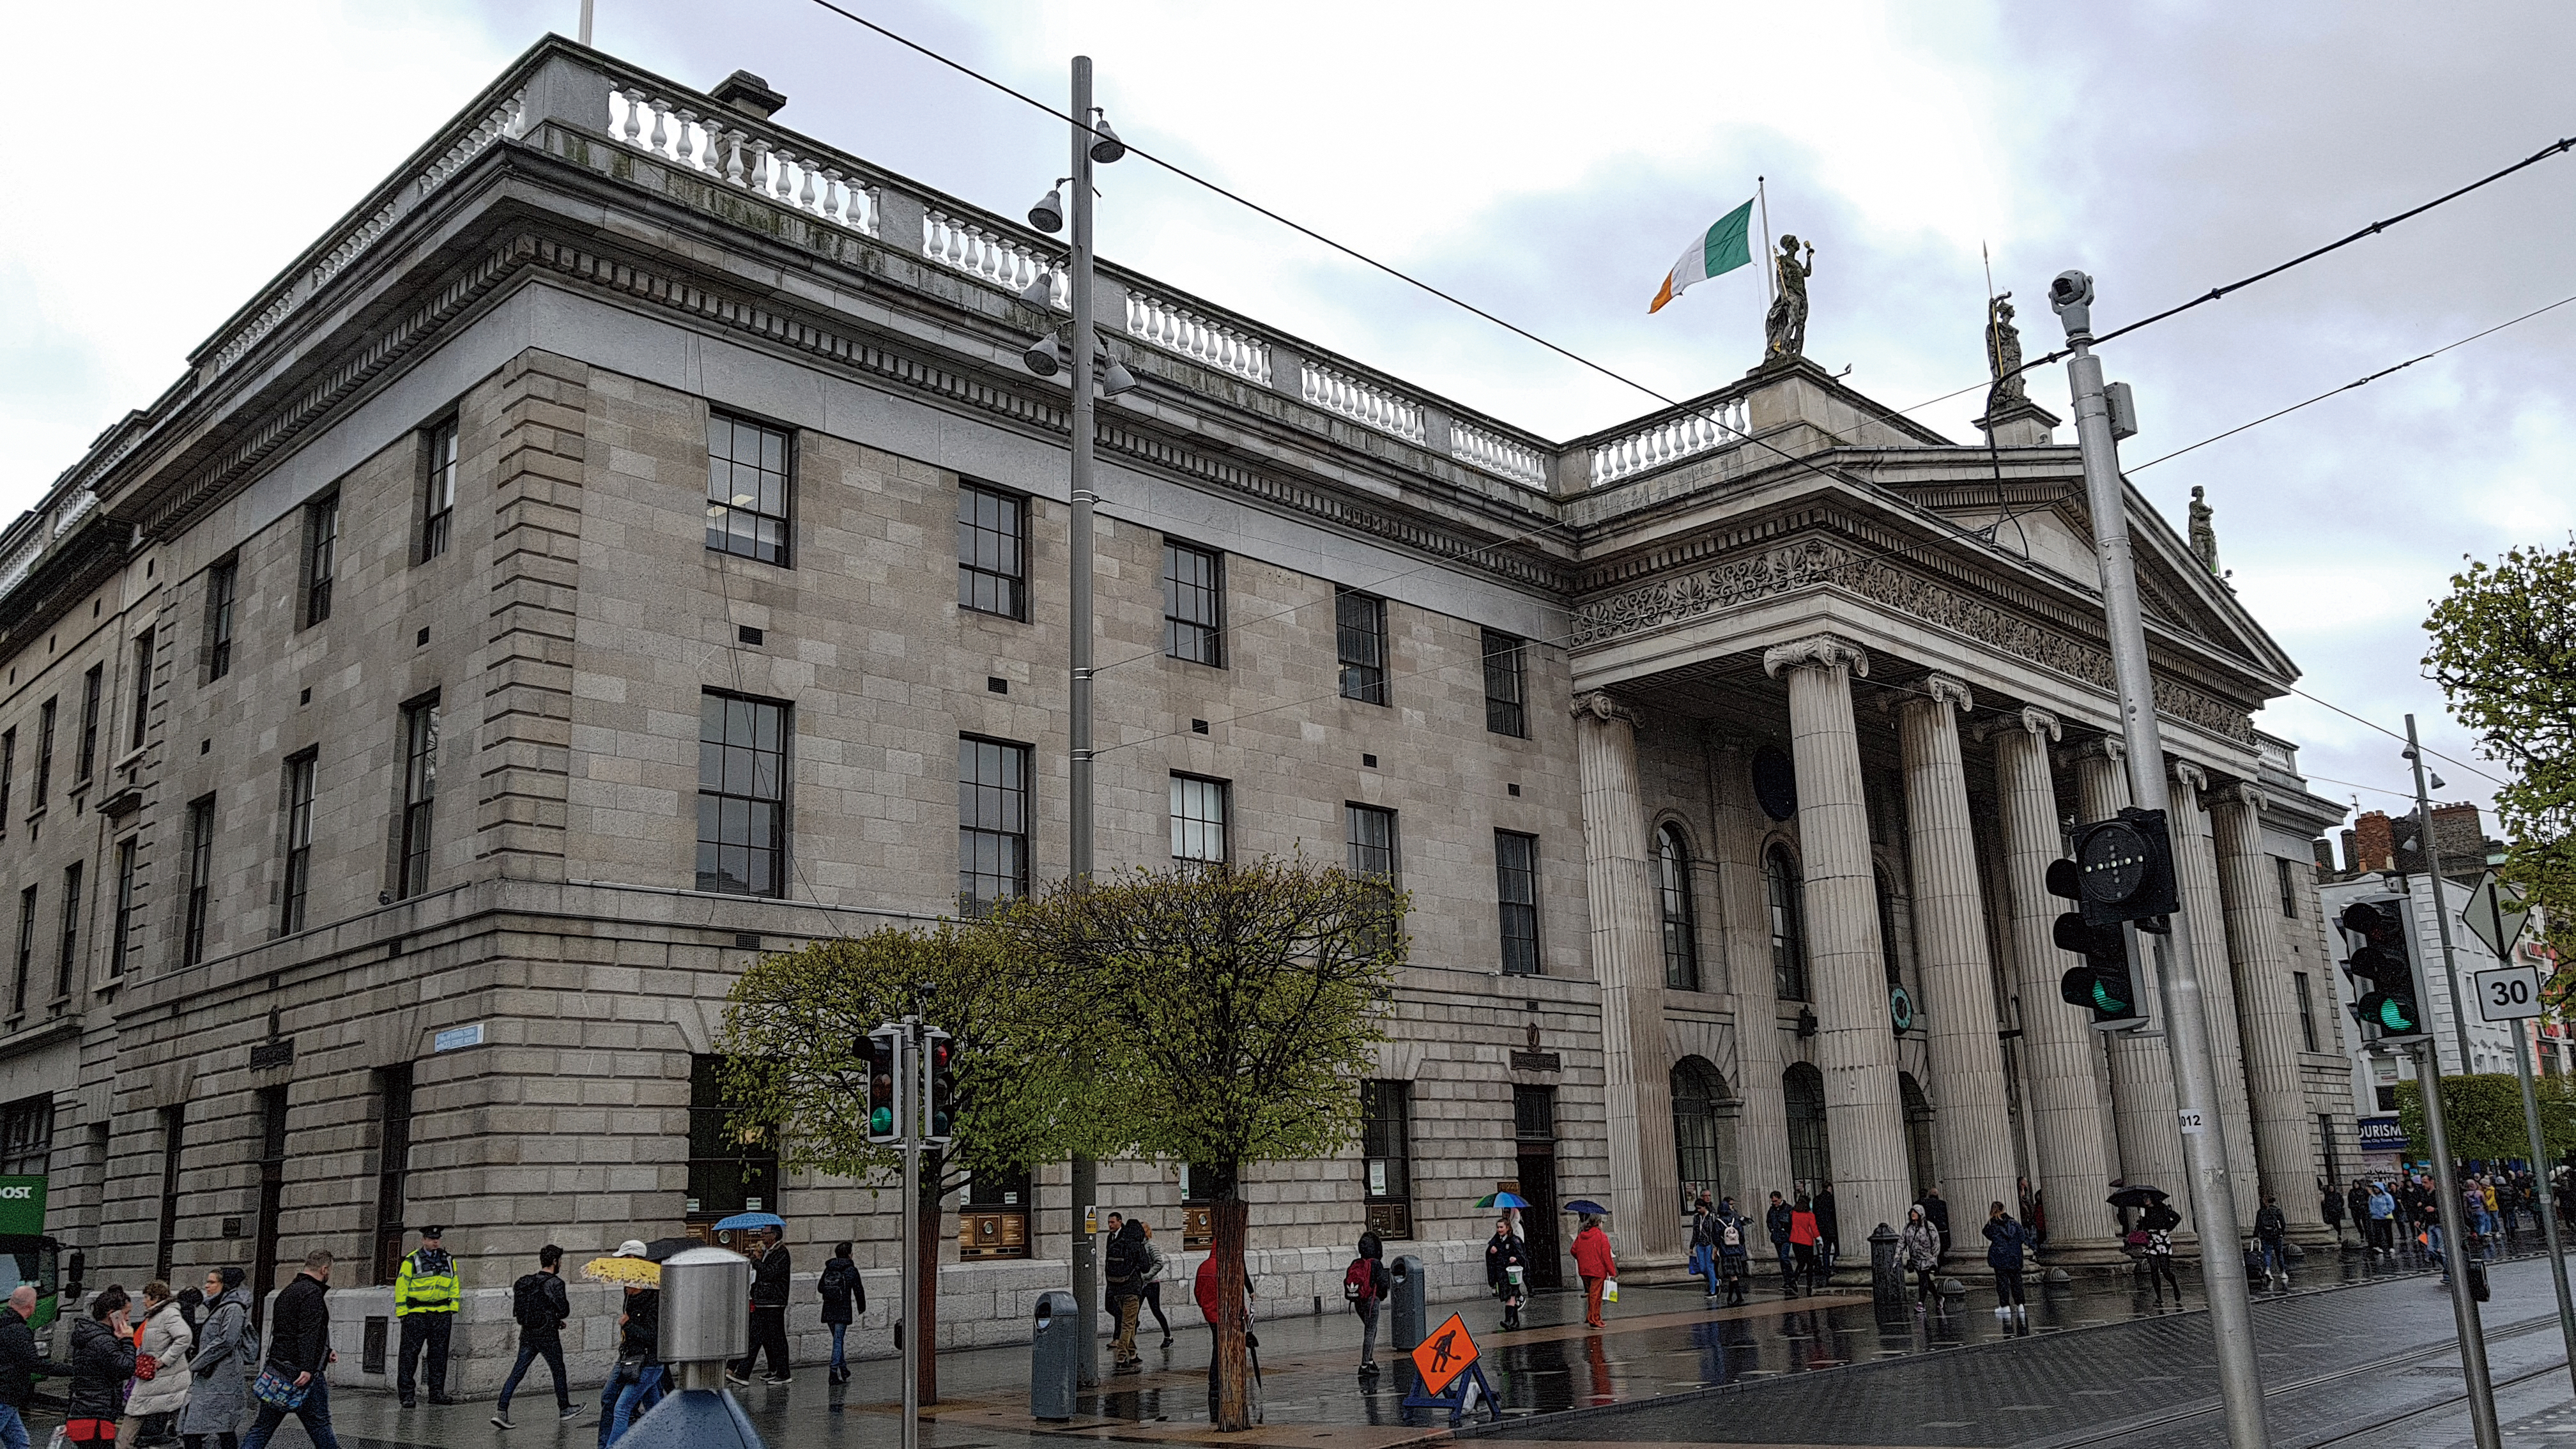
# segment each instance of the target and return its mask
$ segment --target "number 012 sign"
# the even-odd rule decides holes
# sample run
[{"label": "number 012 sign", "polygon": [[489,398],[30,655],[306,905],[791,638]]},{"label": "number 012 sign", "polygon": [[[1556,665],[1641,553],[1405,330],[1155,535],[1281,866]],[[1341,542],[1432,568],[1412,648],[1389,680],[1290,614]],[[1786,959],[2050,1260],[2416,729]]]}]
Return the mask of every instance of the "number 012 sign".
[{"label": "number 012 sign", "polygon": [[2473,980],[2482,1021],[2493,1022],[2538,1017],[2542,1010],[2539,972],[2535,967],[2513,967],[2474,973]]}]

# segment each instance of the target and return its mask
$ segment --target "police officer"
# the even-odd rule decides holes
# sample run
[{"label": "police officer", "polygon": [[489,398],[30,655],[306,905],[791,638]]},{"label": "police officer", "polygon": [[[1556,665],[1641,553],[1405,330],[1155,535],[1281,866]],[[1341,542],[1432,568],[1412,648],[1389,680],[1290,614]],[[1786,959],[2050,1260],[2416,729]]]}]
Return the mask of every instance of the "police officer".
[{"label": "police officer", "polygon": [[441,1244],[443,1229],[434,1225],[421,1229],[419,1245],[401,1261],[395,1286],[395,1306],[400,1327],[398,1392],[402,1408],[415,1406],[415,1375],[423,1345],[427,1345],[429,1399],[432,1404],[451,1404],[446,1386],[450,1338],[461,1295],[454,1261]]}]

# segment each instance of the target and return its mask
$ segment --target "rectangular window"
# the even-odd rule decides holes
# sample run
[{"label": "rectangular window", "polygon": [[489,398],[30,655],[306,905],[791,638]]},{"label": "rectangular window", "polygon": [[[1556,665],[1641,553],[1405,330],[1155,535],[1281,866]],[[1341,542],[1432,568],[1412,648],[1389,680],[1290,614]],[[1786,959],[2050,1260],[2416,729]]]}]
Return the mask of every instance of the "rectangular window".
[{"label": "rectangular window", "polygon": [[40,812],[47,808],[50,794],[50,775],[55,742],[58,711],[58,697],[46,700],[41,707],[33,800],[33,809]]},{"label": "rectangular window", "polygon": [[1030,750],[1024,746],[962,736],[959,755],[959,911],[976,917],[988,913],[995,904],[1027,894],[1029,873],[1028,827],[1030,798]]},{"label": "rectangular window", "polygon": [[285,784],[285,867],[279,928],[281,935],[305,929],[311,858],[313,809],[318,750],[309,749],[287,760]]},{"label": "rectangular window", "polygon": [[1226,782],[1178,774],[1171,776],[1171,834],[1173,859],[1187,861],[1223,861],[1229,859],[1228,822],[1229,788]]},{"label": "rectangular window", "polygon": [[12,1015],[22,1014],[25,1010],[37,927],[38,887],[30,885],[22,891],[14,981]]},{"label": "rectangular window", "polygon": [[723,1080],[724,1057],[700,1054],[692,1059],[685,1214],[694,1222],[716,1219],[738,1213],[778,1210],[776,1135],[767,1128],[740,1122]]},{"label": "rectangular window", "polygon": [[288,1138],[288,1102],[286,1086],[261,1087],[257,1094],[261,1139],[259,1166],[260,1197],[253,1249],[254,1321],[264,1314],[266,1291],[276,1277]]},{"label": "rectangular window", "polygon": [[1525,1143],[1553,1143],[1556,1136],[1554,1125],[1555,1090],[1549,1087],[1515,1085],[1513,1089],[1514,1134],[1517,1141]]},{"label": "rectangular window", "polygon": [[2313,1007],[2311,979],[2307,972],[2292,972],[2292,978],[2305,1051],[2316,1052],[2321,1050]]},{"label": "rectangular window", "polygon": [[15,760],[17,732],[14,728],[0,733],[0,838],[5,838],[9,819],[9,807]]},{"label": "rectangular window", "polygon": [[209,795],[189,804],[186,817],[186,839],[187,859],[181,966],[193,966],[203,959],[211,888],[211,853],[215,828],[213,796]]},{"label": "rectangular window", "polygon": [[781,566],[788,562],[789,516],[793,450],[788,432],[761,424],[710,412],[707,433],[709,466],[706,548]]},{"label": "rectangular window", "polygon": [[75,780],[85,784],[94,777],[104,678],[104,664],[97,664],[88,669],[83,679],[80,730]]},{"label": "rectangular window", "polygon": [[181,1194],[185,1107],[178,1104],[160,1110],[163,1154],[155,1277],[165,1282],[171,1277],[174,1266],[179,1203]]},{"label": "rectangular window", "polygon": [[306,506],[305,514],[302,625],[308,628],[327,621],[331,614],[333,581],[336,569],[336,548],[339,529],[340,500],[336,492]]},{"label": "rectangular window", "polygon": [[1387,704],[1387,659],[1385,603],[1382,599],[1337,588],[1335,597],[1337,649],[1340,666],[1340,696],[1377,705]]},{"label": "rectangular window", "polygon": [[54,1106],[51,1094],[41,1094],[0,1105],[0,1174],[19,1176],[40,1176],[48,1174],[53,1128]]},{"label": "rectangular window", "polygon": [[84,877],[84,864],[75,862],[65,868],[60,918],[58,974],[55,994],[59,999],[72,994],[79,953]]},{"label": "rectangular window", "polygon": [[775,898],[786,895],[786,830],[784,798],[787,780],[788,705],[707,691],[702,698],[696,889]]},{"label": "rectangular window", "polygon": [[228,559],[213,566],[209,571],[205,628],[206,634],[206,657],[205,680],[210,683],[228,675],[231,665],[237,603],[239,567],[237,559]]},{"label": "rectangular window", "polygon": [[1368,1229],[1386,1240],[1411,1238],[1409,1158],[1410,1082],[1364,1081],[1361,1085],[1362,1135]]},{"label": "rectangular window", "polygon": [[1497,830],[1495,844],[1501,936],[1501,968],[1505,974],[1539,974],[1536,879],[1536,836]]},{"label": "rectangular window", "polygon": [[130,730],[128,750],[139,749],[144,745],[148,730],[155,637],[154,630],[147,629],[135,639],[133,648],[134,685],[134,704]]},{"label": "rectangular window", "polygon": [[2340,1155],[2334,1116],[2329,1113],[2319,1113],[2317,1117],[2318,1140],[2323,1154],[2326,1184],[2339,1184],[2345,1181],[2340,1162]]},{"label": "rectangular window", "polygon": [[440,713],[436,695],[403,708],[404,791],[395,897],[408,898],[427,890],[433,829]]},{"label": "rectangular window", "polygon": [[394,1283],[403,1254],[409,1158],[414,1112],[414,1064],[406,1062],[375,1072],[379,1114],[379,1143],[375,1217],[375,1281],[379,1284]]},{"label": "rectangular window", "polygon": [[1163,551],[1163,590],[1165,621],[1165,651],[1168,657],[1220,667],[1224,667],[1222,554],[1166,539]]},{"label": "rectangular window", "polygon": [[2289,858],[2275,857],[2280,903],[2284,918],[2297,919],[2299,915],[2297,882],[2294,864]]},{"label": "rectangular window", "polygon": [[427,429],[424,436],[426,471],[421,557],[424,561],[441,556],[447,551],[451,541],[459,456],[459,421],[452,417]]},{"label": "rectangular window", "polygon": [[1015,496],[972,485],[961,485],[958,497],[959,607],[1020,620],[1026,618],[1027,501]]},{"label": "rectangular window", "polygon": [[128,963],[132,928],[134,924],[137,847],[136,839],[128,838],[118,843],[116,855],[117,873],[111,947],[110,977],[122,976]]},{"label": "rectangular window", "polygon": [[[1389,896],[1400,886],[1400,857],[1396,812],[1354,803],[1346,803],[1346,869],[1353,875],[1379,884]],[[1382,926],[1380,942],[1394,930],[1391,907],[1388,921]]]},{"label": "rectangular window", "polygon": [[1517,638],[1487,629],[1482,636],[1487,727],[1489,732],[1525,738],[1527,734],[1525,660],[1525,643]]}]

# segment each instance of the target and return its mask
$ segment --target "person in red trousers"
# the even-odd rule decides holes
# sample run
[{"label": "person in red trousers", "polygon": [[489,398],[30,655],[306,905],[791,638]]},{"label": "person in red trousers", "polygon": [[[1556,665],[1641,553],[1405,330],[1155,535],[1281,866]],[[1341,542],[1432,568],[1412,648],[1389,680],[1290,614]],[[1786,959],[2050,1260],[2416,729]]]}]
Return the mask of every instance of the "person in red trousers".
[{"label": "person in red trousers", "polygon": [[1594,1328],[1603,1328],[1602,1307],[1604,1284],[1616,1276],[1616,1264],[1608,1239],[1596,1217],[1586,1214],[1581,1219],[1581,1228],[1573,1242],[1571,1250],[1584,1286],[1585,1296],[1586,1326]]}]

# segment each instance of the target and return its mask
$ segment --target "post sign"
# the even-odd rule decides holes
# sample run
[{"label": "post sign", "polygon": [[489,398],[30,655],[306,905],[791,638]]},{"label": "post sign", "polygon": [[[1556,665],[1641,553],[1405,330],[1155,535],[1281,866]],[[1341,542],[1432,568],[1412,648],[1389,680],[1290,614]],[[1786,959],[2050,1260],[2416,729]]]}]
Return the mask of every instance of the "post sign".
[{"label": "post sign", "polygon": [[2540,972],[2534,967],[2507,967],[2473,973],[2473,987],[2482,1020],[2490,1023],[2536,1017],[2542,1013]]},{"label": "post sign", "polygon": [[2360,1150],[2366,1153],[2402,1154],[2408,1146],[2408,1140],[2396,1115],[2361,1116],[2358,1120]]},{"label": "post sign", "polygon": [[0,1235],[41,1235],[45,1229],[47,1180],[44,1176],[0,1175]]},{"label": "post sign", "polygon": [[[2485,872],[2460,915],[2464,925],[2500,959],[2504,958],[2524,931],[2529,912],[2528,903],[2507,895],[2494,872]],[[2505,1019],[2491,1016],[2488,1020]]]}]

